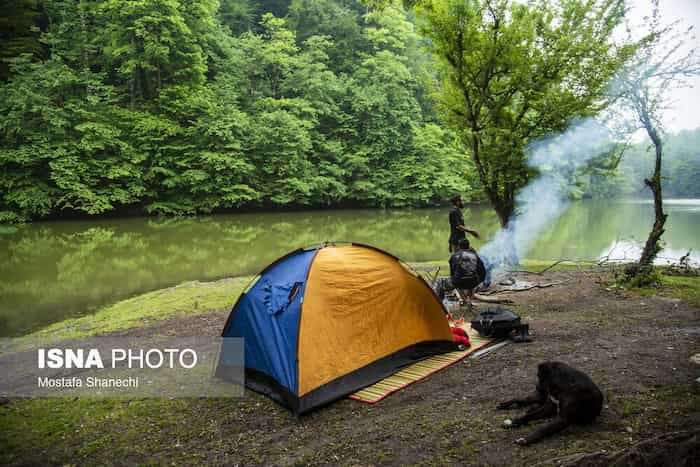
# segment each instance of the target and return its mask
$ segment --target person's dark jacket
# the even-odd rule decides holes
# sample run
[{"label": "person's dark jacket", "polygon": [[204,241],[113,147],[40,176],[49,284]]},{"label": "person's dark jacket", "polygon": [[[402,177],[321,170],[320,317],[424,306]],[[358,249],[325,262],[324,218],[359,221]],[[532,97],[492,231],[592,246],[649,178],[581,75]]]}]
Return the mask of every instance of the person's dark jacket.
[{"label": "person's dark jacket", "polygon": [[457,245],[460,240],[466,238],[465,232],[457,228],[457,226],[464,225],[464,220],[462,212],[460,208],[454,207],[449,212],[450,233],[449,242],[452,245]]},{"label": "person's dark jacket", "polygon": [[454,286],[458,288],[470,289],[475,287],[485,279],[486,273],[485,267],[482,261],[476,252],[472,249],[459,250],[452,254],[449,260],[451,280]]}]

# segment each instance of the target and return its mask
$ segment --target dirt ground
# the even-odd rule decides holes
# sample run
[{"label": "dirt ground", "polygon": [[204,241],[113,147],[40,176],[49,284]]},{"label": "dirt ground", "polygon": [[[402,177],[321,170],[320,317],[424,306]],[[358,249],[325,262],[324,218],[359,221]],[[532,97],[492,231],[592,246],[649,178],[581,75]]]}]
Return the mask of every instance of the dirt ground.
[{"label": "dirt ground", "polygon": [[[348,465],[409,464],[516,465],[555,464],[557,459],[580,453],[598,453],[597,463],[607,465],[606,455],[668,432],[699,429],[700,417],[700,366],[691,362],[689,357],[700,352],[700,309],[681,300],[656,296],[639,296],[600,285],[601,274],[583,271],[575,272],[550,272],[534,279],[545,283],[569,280],[566,284],[510,294],[514,307],[531,326],[534,342],[508,345],[478,359],[466,359],[373,405],[344,399],[298,419],[264,397],[248,391],[245,398],[212,402],[194,400],[188,403],[187,414],[179,419],[180,428],[161,428],[173,431],[171,444],[142,450],[118,463],[189,463],[250,465],[255,464],[339,464]],[[502,422],[519,411],[496,411],[497,402],[533,391],[537,364],[546,360],[560,360],[587,372],[606,395],[602,416],[590,427],[571,427],[560,434],[527,448],[513,442],[538,425],[504,430]],[[219,335],[227,314],[222,312],[163,322],[156,326],[124,332],[131,335]],[[69,443],[33,453],[54,463],[70,463],[74,457]],[[96,452],[92,460],[107,460],[109,445],[104,453]],[[24,459],[28,464],[39,463],[40,459],[33,456]],[[162,439],[143,432],[143,440]],[[182,430],[199,430],[182,437]],[[120,430],[113,423],[104,430]]]}]

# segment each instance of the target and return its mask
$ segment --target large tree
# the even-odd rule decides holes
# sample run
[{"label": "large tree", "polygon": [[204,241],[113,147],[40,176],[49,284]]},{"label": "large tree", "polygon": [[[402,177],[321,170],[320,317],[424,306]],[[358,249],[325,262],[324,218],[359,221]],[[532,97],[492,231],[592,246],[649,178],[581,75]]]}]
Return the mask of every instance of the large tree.
[{"label": "large tree", "polygon": [[650,30],[633,60],[628,63],[621,74],[616,89],[622,109],[631,113],[633,123],[632,130],[642,129],[652,144],[654,151],[654,162],[652,176],[643,180],[653,195],[655,216],[654,223],[646,241],[637,266],[627,270],[633,275],[648,270],[660,249],[659,241],[665,230],[664,228],[667,216],[663,209],[662,176],[662,163],[664,151],[663,114],[670,104],[670,89],[689,85],[687,79],[700,73],[700,58],[695,47],[685,48],[687,39],[693,40],[691,28],[679,32],[679,21],[663,27],[659,13],[658,0],[653,0],[653,13],[648,23]]},{"label": "large tree", "polygon": [[506,226],[515,210],[515,195],[535,173],[526,163],[525,152],[530,142],[547,134],[564,130],[572,118],[595,115],[600,109],[607,83],[634,50],[630,45],[617,46],[610,37],[624,17],[624,0],[535,0],[525,3],[502,0],[420,0],[415,7],[422,33],[431,41],[432,49],[440,64],[441,79],[436,94],[445,123],[456,131],[471,153],[481,186],[498,215],[502,226]]}]

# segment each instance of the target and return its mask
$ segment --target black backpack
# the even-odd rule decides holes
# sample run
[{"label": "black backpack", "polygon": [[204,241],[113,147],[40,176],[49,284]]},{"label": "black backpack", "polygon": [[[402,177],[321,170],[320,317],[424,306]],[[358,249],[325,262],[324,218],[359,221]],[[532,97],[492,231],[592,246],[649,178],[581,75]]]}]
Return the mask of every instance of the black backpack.
[{"label": "black backpack", "polygon": [[472,251],[466,250],[462,250],[455,253],[456,257],[453,261],[455,261],[455,265],[451,279],[455,287],[469,289],[477,286],[484,278],[479,276],[479,257]]},{"label": "black backpack", "polygon": [[521,324],[520,316],[508,309],[500,307],[488,307],[478,312],[471,322],[471,327],[479,332],[482,336],[493,338],[506,338],[514,331],[521,331],[525,325]]}]

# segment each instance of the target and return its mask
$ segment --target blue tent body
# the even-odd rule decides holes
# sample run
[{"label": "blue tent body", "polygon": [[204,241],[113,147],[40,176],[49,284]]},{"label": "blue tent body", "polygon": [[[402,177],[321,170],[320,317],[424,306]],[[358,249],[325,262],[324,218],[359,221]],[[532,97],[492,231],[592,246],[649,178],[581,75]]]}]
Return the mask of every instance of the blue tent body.
[{"label": "blue tent body", "polygon": [[[298,330],[303,293],[310,264],[315,254],[315,250],[298,252],[274,264],[264,272],[250,291],[243,295],[236,307],[237,311],[227,327],[229,334],[245,338],[245,367],[271,376],[281,385],[290,391],[296,390],[298,380],[296,359]],[[295,299],[288,303],[288,297],[295,286],[302,289],[296,293]]]}]

